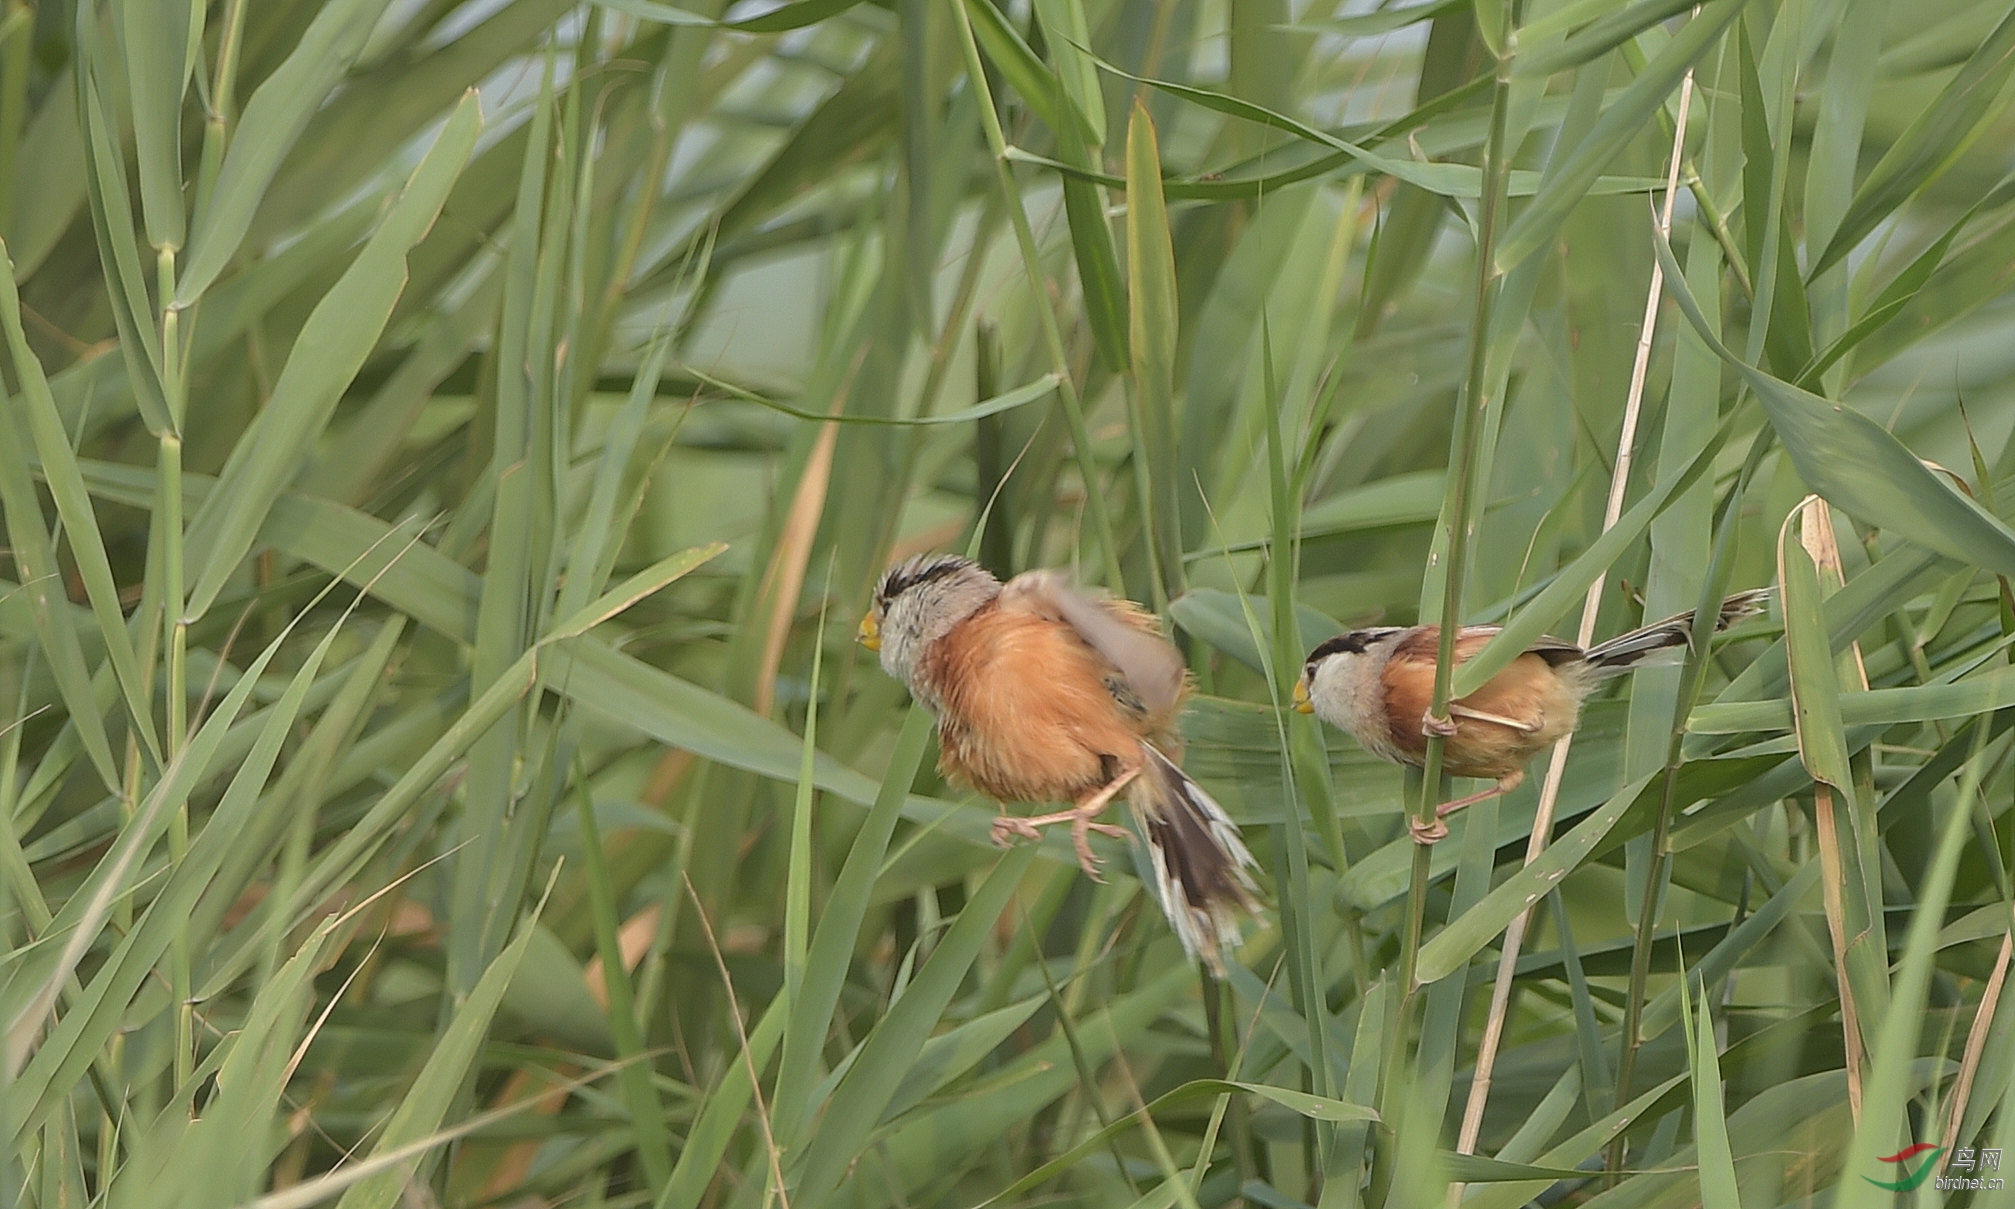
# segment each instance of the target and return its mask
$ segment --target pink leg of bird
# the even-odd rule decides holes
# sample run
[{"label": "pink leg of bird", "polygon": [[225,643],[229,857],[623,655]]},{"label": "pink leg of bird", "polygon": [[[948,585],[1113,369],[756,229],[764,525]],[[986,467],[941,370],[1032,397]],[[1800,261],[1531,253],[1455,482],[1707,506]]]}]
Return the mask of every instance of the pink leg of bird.
[{"label": "pink leg of bird", "polygon": [[1450,832],[1444,820],[1448,815],[1481,801],[1509,792],[1523,783],[1525,771],[1520,769],[1500,779],[1489,788],[1437,806],[1434,820],[1425,823],[1409,815],[1408,832],[1417,844],[1430,845],[1446,837]]},{"label": "pink leg of bird", "polygon": [[1073,844],[1080,866],[1087,875],[1100,882],[1104,880],[1098,873],[1100,862],[1090,849],[1087,833],[1093,831],[1116,838],[1124,838],[1130,833],[1123,827],[1093,821],[1122,789],[1139,775],[1139,766],[1126,767],[1112,780],[1069,810],[1031,817],[1004,815],[997,817],[992,826],[992,838],[996,844],[1005,847],[1014,835],[1040,840],[1042,827],[1063,822],[1071,822]]}]

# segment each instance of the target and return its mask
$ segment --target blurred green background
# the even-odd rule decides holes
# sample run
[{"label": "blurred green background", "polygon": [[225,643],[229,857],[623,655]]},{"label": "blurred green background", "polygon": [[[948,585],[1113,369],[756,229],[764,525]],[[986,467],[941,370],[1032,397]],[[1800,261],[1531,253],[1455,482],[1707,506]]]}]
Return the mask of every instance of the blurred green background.
[{"label": "blurred green background", "polygon": [[[0,511],[1,1206],[506,1206],[1886,1206],[1923,1166],[2015,1142],[2009,997],[2015,533],[2015,16],[1968,0],[1345,0],[804,0],[778,5],[548,0],[0,0]],[[1062,837],[1003,853],[985,840],[994,807],[938,780],[929,721],[850,639],[876,576],[894,557],[966,549],[1002,574],[1049,565],[1153,607],[1197,674],[1186,763],[1246,828],[1270,903],[1222,984],[1188,964],[1118,844],[1104,886],[1080,876]],[[1524,868],[1548,763],[1429,852],[1405,837],[1426,785],[1281,705],[1310,645],[1349,624],[1457,620],[1510,626],[1488,662],[1541,632],[1602,637],[1763,584],[1780,589],[1770,615],[1594,701],[1547,809],[1554,845]],[[1922,1182],[1910,1204],[2008,1204]]]}]

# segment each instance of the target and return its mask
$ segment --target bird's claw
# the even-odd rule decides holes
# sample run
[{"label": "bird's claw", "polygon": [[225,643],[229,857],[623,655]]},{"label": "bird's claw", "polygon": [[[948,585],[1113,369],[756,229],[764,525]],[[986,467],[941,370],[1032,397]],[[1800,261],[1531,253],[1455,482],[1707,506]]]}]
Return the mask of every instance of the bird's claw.
[{"label": "bird's claw", "polygon": [[1040,840],[1041,830],[1018,816],[1000,815],[993,821],[990,832],[992,841],[996,846],[1004,848],[1009,847],[1015,837]]},{"label": "bird's claw", "polygon": [[1407,826],[1409,834],[1415,843],[1424,846],[1430,846],[1447,837],[1450,829],[1438,814],[1434,819],[1424,822],[1416,817],[1409,817]]},{"label": "bird's claw", "polygon": [[1421,731],[1424,736],[1446,738],[1455,735],[1459,728],[1457,723],[1449,718],[1437,717],[1430,709],[1423,714],[1421,722]]},{"label": "bird's claw", "polygon": [[1128,833],[1124,828],[1116,825],[1096,823],[1083,818],[1074,824],[1072,834],[1073,844],[1081,870],[1096,883],[1107,884],[1099,871],[1103,862],[1091,851],[1088,840],[1088,833],[1092,831],[1114,838],[1125,838]]},{"label": "bird's claw", "polygon": [[[1093,831],[1106,836],[1123,839],[1129,834],[1123,826],[1094,822],[1087,816],[1072,818],[1072,843],[1081,869],[1094,880],[1103,884],[1104,880],[1099,871],[1102,863],[1089,847],[1088,834]],[[991,838],[998,847],[1009,847],[1015,837],[1040,840],[1043,826],[1064,819],[1051,819],[1040,822],[1013,815],[999,815],[991,824]]]}]

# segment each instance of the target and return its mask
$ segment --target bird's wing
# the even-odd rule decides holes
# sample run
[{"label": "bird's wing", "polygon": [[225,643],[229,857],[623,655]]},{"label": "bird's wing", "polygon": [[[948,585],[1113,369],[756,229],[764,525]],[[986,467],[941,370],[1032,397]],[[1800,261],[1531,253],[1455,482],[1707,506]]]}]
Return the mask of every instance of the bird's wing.
[{"label": "bird's wing", "polygon": [[[1407,661],[1432,663],[1438,658],[1439,626],[1425,625],[1408,632],[1395,649],[1393,657]],[[1565,640],[1546,634],[1526,647],[1526,653],[1534,654],[1555,666],[1585,657],[1582,648]],[[1475,656],[1502,627],[1477,625],[1463,627],[1458,633],[1455,648],[1456,661],[1458,665]]]},{"label": "bird's wing", "polygon": [[1125,601],[1093,598],[1075,590],[1055,571],[1030,571],[1017,576],[1002,588],[1000,608],[1025,610],[1067,624],[1118,671],[1150,714],[1169,709],[1180,700],[1185,684],[1185,666],[1179,652],[1155,630],[1153,617]]},{"label": "bird's wing", "polygon": [[[1401,662],[1433,664],[1438,658],[1441,628],[1430,624],[1417,626],[1403,632],[1393,649],[1392,658]],[[1493,637],[1499,632],[1500,626],[1463,626],[1457,633],[1454,654],[1457,665],[1472,657]]]},{"label": "bird's wing", "polygon": [[1556,667],[1585,658],[1586,652],[1577,644],[1549,635],[1544,635],[1526,647],[1526,653],[1537,655],[1551,665]]}]

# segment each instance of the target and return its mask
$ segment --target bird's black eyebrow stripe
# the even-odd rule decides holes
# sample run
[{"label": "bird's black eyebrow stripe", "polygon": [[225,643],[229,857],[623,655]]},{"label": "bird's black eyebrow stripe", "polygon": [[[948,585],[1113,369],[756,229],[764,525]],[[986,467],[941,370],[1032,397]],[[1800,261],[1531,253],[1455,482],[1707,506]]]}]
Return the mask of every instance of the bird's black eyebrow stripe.
[{"label": "bird's black eyebrow stripe", "polygon": [[1306,661],[1311,664],[1329,656],[1341,653],[1363,653],[1372,634],[1366,631],[1352,631],[1347,633],[1335,636],[1322,642],[1310,652]]},{"label": "bird's black eyebrow stripe", "polygon": [[917,568],[898,567],[890,571],[884,578],[878,595],[884,602],[889,601],[911,589],[950,575],[967,565],[964,559],[953,557],[944,557]]}]

